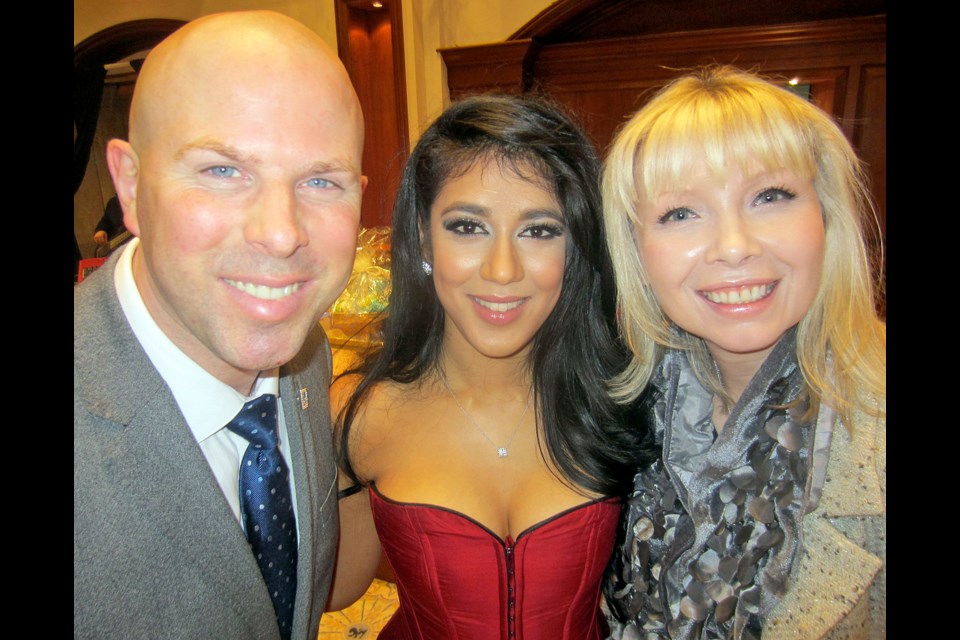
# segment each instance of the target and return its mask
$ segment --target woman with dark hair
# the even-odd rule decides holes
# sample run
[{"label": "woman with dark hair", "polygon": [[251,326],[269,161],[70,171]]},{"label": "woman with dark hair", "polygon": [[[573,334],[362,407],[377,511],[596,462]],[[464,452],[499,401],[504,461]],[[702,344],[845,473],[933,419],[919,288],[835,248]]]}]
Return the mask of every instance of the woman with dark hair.
[{"label": "woman with dark hair", "polygon": [[341,546],[331,611],[352,602],[369,584],[383,548],[396,576],[401,607],[379,637],[385,640],[455,638],[594,639],[607,633],[598,607],[600,579],[612,551],[621,501],[636,467],[651,458],[625,409],[611,401],[604,381],[626,366],[626,353],[615,340],[614,287],[601,224],[598,159],[583,133],[555,107],[534,97],[483,96],[454,104],[423,134],[406,165],[394,212],[392,236],[392,290],[382,349],[334,384],[332,395],[342,459]]}]

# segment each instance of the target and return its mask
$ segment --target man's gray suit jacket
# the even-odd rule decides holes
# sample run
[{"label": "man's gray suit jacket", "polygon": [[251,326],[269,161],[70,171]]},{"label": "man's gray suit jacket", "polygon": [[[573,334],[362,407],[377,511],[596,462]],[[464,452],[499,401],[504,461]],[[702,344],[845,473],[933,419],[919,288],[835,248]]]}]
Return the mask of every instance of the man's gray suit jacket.
[{"label": "man's gray suit jacket", "polygon": [[[146,356],[123,315],[112,281],[119,253],[75,288],[74,419],[74,634],[76,638],[274,639],[280,637],[271,600],[247,541],[169,389]],[[331,363],[328,342],[318,325],[295,360],[281,368],[280,391],[295,482],[299,533],[298,585],[292,638],[314,640],[330,585],[338,534],[336,469],[332,451],[328,397]]]}]

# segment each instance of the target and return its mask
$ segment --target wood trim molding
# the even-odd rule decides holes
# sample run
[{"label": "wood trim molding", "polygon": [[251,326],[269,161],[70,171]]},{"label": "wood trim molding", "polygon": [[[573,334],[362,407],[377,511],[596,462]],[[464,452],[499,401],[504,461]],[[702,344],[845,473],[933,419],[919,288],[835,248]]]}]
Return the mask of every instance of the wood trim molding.
[{"label": "wood trim molding", "polygon": [[620,4],[620,0],[566,0],[559,0],[542,11],[517,31],[508,37],[507,41],[544,38],[543,37],[566,25],[570,21],[585,15],[591,15],[607,6],[614,4]]},{"label": "wood trim molding", "polygon": [[[597,81],[608,84],[622,74],[624,80],[634,81],[647,77],[663,77],[663,68],[649,65],[651,59],[662,60],[674,68],[683,68],[708,63],[723,54],[751,65],[761,58],[770,68],[777,68],[776,59],[796,59],[798,48],[807,48],[809,55],[822,59],[824,66],[834,66],[850,49],[850,42],[863,42],[857,55],[885,59],[886,16],[872,16],[860,18],[763,26],[723,28],[559,44],[545,44],[530,38],[476,46],[444,48],[439,50],[446,67],[451,100],[456,100],[467,95],[491,91],[520,92],[529,90],[535,79],[563,76],[568,83],[577,77],[587,84]],[[631,65],[629,60],[646,60],[645,65]]]},{"label": "wood trim molding", "polygon": [[648,35],[635,38],[622,38],[606,40],[610,44],[637,41],[642,42],[644,47],[667,53],[673,52],[725,48],[745,48],[763,46],[794,44],[809,44],[848,43],[859,40],[886,40],[886,15],[836,20],[804,22],[766,26],[746,26]]},{"label": "wood trim molding", "polygon": [[829,73],[815,71],[856,63],[885,61],[885,19],[856,19],[837,24],[811,23],[761,27],[749,27],[645,36],[544,46],[531,72],[538,81],[549,83],[560,80],[565,87],[603,85],[622,82],[624,87],[675,74],[684,69],[711,63],[731,63],[749,69],[757,69],[766,74],[797,71],[797,60],[803,60],[803,68],[812,74]]},{"label": "wood trim molding", "polygon": [[140,51],[152,48],[175,30],[184,25],[185,21],[173,19],[142,19],[117,24],[93,34],[76,45],[74,49],[74,68],[90,64],[96,65],[114,62]]},{"label": "wood trim molding", "polygon": [[532,39],[525,39],[493,44],[463,47],[443,48],[438,50],[446,66],[451,100],[456,100],[466,95],[494,91],[512,92],[521,93],[530,87],[532,67],[541,49],[541,45]]}]

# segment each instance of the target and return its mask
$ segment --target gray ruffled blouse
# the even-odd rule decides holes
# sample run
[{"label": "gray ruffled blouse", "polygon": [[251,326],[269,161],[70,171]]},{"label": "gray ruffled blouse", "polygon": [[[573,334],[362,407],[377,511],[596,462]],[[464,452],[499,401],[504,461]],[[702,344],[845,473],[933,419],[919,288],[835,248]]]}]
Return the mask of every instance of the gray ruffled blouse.
[{"label": "gray ruffled blouse", "polygon": [[699,384],[683,351],[668,350],[650,385],[646,402],[657,442],[663,453],[654,465],[638,473],[624,508],[618,546],[610,566],[604,588],[613,638],[626,640],[662,638],[683,639],[733,638],[739,640],[760,638],[764,619],[787,589],[801,549],[801,517],[817,506],[829,451],[833,414],[825,409],[813,425],[800,419],[807,407],[806,388],[796,357],[796,327],[780,340],[742,394],[719,435],[712,424],[712,394]]}]

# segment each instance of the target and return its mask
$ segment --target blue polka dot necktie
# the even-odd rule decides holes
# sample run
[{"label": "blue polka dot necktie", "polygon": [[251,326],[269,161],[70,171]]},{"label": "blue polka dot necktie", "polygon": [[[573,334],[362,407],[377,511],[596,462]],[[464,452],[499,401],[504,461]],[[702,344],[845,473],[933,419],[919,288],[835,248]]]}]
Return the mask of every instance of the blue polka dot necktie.
[{"label": "blue polka dot necktie", "polygon": [[245,438],[249,443],[241,461],[239,476],[240,502],[248,540],[262,572],[276,611],[281,637],[286,640],[291,636],[296,587],[297,541],[296,526],[287,467],[278,446],[277,425],[277,404],[275,395],[265,394],[245,404],[242,410],[227,426],[229,430]]}]

